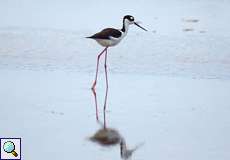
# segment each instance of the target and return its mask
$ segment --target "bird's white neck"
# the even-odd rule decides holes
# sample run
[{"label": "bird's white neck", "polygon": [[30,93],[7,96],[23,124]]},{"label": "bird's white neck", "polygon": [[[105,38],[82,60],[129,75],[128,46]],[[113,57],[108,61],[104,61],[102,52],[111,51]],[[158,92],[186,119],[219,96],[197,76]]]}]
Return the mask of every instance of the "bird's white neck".
[{"label": "bird's white neck", "polygon": [[123,22],[123,26],[121,30],[123,32],[126,34],[127,34],[129,27],[130,24],[129,24],[128,20],[125,19]]}]

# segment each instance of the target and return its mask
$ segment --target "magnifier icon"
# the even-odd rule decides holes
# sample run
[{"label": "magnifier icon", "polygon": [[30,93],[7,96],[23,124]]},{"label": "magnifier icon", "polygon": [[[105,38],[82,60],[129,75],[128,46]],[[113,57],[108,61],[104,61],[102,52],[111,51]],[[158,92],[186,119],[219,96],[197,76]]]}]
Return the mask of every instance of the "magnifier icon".
[{"label": "magnifier icon", "polygon": [[14,156],[17,157],[18,155],[16,151],[15,150],[15,146],[13,142],[12,141],[8,141],[4,143],[3,148],[5,152],[10,153]]}]

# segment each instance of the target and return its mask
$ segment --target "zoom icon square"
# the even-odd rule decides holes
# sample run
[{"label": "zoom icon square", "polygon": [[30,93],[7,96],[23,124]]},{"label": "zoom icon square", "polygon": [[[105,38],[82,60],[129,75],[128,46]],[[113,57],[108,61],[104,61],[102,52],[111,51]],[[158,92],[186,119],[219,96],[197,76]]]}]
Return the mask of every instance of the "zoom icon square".
[{"label": "zoom icon square", "polygon": [[21,160],[21,138],[0,138],[1,151],[0,156],[0,160]]}]

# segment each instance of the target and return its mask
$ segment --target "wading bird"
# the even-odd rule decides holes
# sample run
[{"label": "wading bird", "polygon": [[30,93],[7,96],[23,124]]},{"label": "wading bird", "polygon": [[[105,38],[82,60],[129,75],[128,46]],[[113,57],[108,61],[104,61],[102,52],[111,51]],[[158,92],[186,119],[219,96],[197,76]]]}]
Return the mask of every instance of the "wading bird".
[{"label": "wading bird", "polygon": [[126,36],[130,25],[134,24],[144,30],[147,31],[146,29],[141,26],[136,22],[135,23],[134,17],[130,15],[127,15],[123,17],[123,24],[122,29],[107,28],[91,36],[85,38],[90,38],[96,40],[101,46],[105,47],[99,55],[98,54],[97,61],[96,72],[95,79],[91,88],[94,92],[96,86],[98,74],[99,61],[101,56],[105,53],[105,60],[104,64],[106,80],[106,96],[105,98],[104,111],[106,107],[107,94],[108,92],[108,86],[107,67],[107,50],[108,48],[116,45]]}]

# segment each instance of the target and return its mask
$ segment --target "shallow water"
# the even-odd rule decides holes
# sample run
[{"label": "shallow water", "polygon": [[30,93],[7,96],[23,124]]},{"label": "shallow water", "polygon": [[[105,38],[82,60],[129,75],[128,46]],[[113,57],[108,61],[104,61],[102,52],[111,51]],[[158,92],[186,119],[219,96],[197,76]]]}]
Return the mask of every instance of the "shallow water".
[{"label": "shallow water", "polygon": [[[162,76],[141,75],[129,74],[109,74],[110,83],[107,109],[106,114],[106,127],[116,129],[125,140],[130,149],[141,143],[145,143],[132,156],[133,159],[171,159],[179,160],[190,159],[188,160],[201,159],[228,159],[230,156],[228,150],[230,146],[230,140],[227,138],[230,133],[229,105],[230,103],[230,80],[208,79],[196,79]],[[88,139],[99,129],[104,125],[97,123],[94,96],[90,89],[93,75],[84,73],[63,71],[48,71],[42,70],[38,71],[22,70],[1,70],[2,76],[0,80],[1,89],[0,94],[1,99],[0,104],[1,108],[0,117],[0,136],[22,137],[22,154],[25,159],[70,159],[70,158],[91,160],[90,159],[100,160],[103,159],[120,159],[120,148],[119,144],[108,147],[102,146],[92,142]],[[103,74],[100,73],[97,91],[98,101],[99,119],[103,124],[103,110],[104,96],[105,92]]]}]

